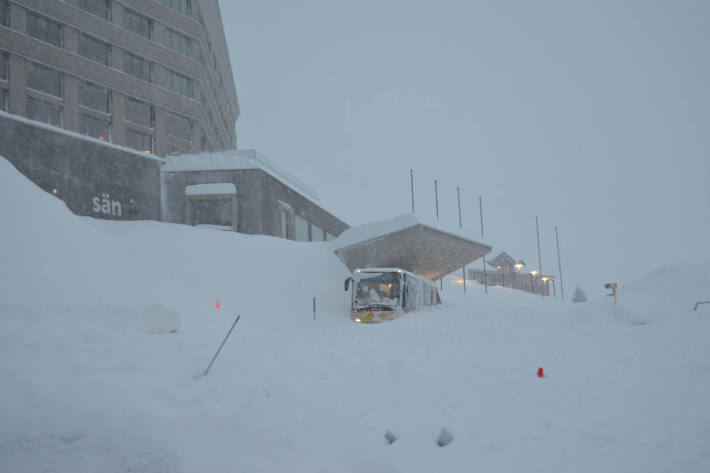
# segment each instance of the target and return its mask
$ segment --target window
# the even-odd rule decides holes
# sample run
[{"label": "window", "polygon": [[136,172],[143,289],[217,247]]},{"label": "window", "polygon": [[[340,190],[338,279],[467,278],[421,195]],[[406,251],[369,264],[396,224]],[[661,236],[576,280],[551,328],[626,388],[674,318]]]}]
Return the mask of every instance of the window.
[{"label": "window", "polygon": [[0,80],[8,80],[8,63],[9,61],[7,53],[0,51]]},{"label": "window", "polygon": [[63,77],[62,73],[54,69],[47,68],[38,64],[28,62],[26,65],[26,83],[27,87],[44,93],[58,97],[63,97]]},{"label": "window", "polygon": [[85,114],[81,114],[79,120],[79,129],[80,133],[105,141],[110,141],[110,122],[106,120],[96,118]]},{"label": "window", "polygon": [[106,66],[110,66],[110,45],[109,45],[80,32],[78,40],[78,53],[82,56],[91,60],[97,62]]},{"label": "window", "polygon": [[31,97],[27,97],[26,106],[27,117],[30,119],[50,124],[59,127],[61,127],[63,123],[63,112],[62,107],[39,100]]},{"label": "window", "polygon": [[179,12],[187,16],[190,16],[190,0],[160,0],[163,4],[170,8]]},{"label": "window", "polygon": [[153,149],[153,138],[151,135],[139,132],[131,129],[126,129],[127,146],[136,150],[145,152],[152,153]]},{"label": "window", "polygon": [[304,219],[296,215],[295,218],[295,239],[298,241],[308,241],[308,222]]},{"label": "window", "polygon": [[192,56],[191,55],[191,39],[188,37],[171,29],[167,29],[164,40],[165,42],[165,46],[175,51],[188,57]]},{"label": "window", "polygon": [[67,3],[71,4],[83,10],[93,14],[109,21],[109,0],[67,0]]},{"label": "window", "polygon": [[9,2],[6,0],[0,0],[0,26],[10,26],[10,13]]},{"label": "window", "polygon": [[193,127],[192,122],[189,118],[178,115],[171,112],[167,112],[167,128],[168,134],[182,139],[191,142],[193,141]]},{"label": "window", "polygon": [[322,229],[316,225],[312,224],[311,227],[311,241],[323,241],[324,239],[324,233]]},{"label": "window", "polygon": [[150,39],[152,38],[152,33],[153,27],[152,20],[131,10],[124,10],[123,21],[125,28],[135,33]]},{"label": "window", "polygon": [[154,125],[154,109],[152,105],[129,97],[126,102],[126,120],[152,129]]},{"label": "window", "polygon": [[8,91],[5,89],[0,89],[0,110],[4,111],[8,111]]},{"label": "window", "polygon": [[133,76],[148,82],[152,82],[151,63],[146,60],[128,53],[124,54],[124,71]]},{"label": "window", "polygon": [[293,208],[289,205],[283,202],[279,202],[279,222],[280,226],[279,230],[279,234],[282,238],[291,239],[293,238],[294,215]]},{"label": "window", "polygon": [[126,119],[134,123],[150,128],[154,127],[154,110],[152,105],[129,97],[126,103]]},{"label": "window", "polygon": [[109,114],[111,111],[111,95],[109,90],[89,82],[81,82],[79,86],[79,104],[90,109]]},{"label": "window", "polygon": [[62,28],[60,24],[28,11],[26,15],[26,33],[30,36],[58,47],[62,47]]},{"label": "window", "polygon": [[170,90],[180,95],[192,98],[191,81],[189,78],[166,68],[164,76],[164,86]]}]

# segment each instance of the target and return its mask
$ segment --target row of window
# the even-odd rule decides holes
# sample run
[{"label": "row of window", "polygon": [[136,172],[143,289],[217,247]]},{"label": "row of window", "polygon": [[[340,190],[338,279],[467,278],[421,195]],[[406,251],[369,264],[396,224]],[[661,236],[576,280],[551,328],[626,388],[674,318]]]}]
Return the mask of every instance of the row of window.
[{"label": "row of window", "polygon": [[[62,0],[67,3],[93,14],[108,21],[111,20],[110,14],[111,10],[111,0]],[[190,0],[159,0],[162,4],[187,16],[190,16],[191,8]]]},{"label": "row of window", "polygon": [[298,241],[325,241],[334,239],[334,236],[315,224],[295,214],[293,238]]},{"label": "row of window", "polygon": [[[63,76],[61,72],[36,63],[26,62],[26,85],[28,89],[57,98],[48,100],[28,97],[27,116],[32,119],[58,126],[63,126],[62,107],[53,102],[63,97]],[[78,102],[81,108],[104,115],[100,116],[82,113],[79,125],[80,132],[96,138],[110,141],[111,91],[99,85],[85,81],[80,81],[78,89]],[[125,104],[125,117],[126,121],[148,129],[153,129],[155,121],[155,105],[127,96]],[[193,121],[186,117],[167,111],[167,130],[169,135],[188,142],[193,142]],[[143,151],[153,151],[153,135],[135,130],[127,130],[127,146]],[[6,74],[7,55],[0,51],[0,73]]]},{"label": "row of window", "polygon": [[[35,13],[28,11],[26,17],[26,33],[30,36],[60,48],[63,47],[62,30],[62,25]],[[83,33],[79,33],[78,42],[78,54],[93,61],[106,66],[111,66],[111,45]],[[153,64],[148,60],[125,51],[123,63],[123,71],[128,74],[147,82],[154,83]],[[193,81],[188,77],[175,71],[165,68],[161,85],[174,93],[191,98],[193,97]],[[189,40],[175,31],[168,35],[170,44],[185,51],[190,49]]]}]

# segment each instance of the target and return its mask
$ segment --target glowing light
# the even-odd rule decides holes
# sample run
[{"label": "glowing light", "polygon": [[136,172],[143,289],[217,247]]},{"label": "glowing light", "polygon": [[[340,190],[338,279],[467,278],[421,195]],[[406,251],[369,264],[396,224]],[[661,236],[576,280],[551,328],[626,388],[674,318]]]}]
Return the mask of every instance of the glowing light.
[{"label": "glowing light", "polygon": [[151,150],[147,149],[144,151],[146,154],[151,154]]},{"label": "glowing light", "polygon": [[105,138],[103,136],[99,136],[99,140],[104,141],[105,141]]},{"label": "glowing light", "polygon": [[540,272],[537,270],[533,270],[529,272],[531,273],[530,274],[534,277]]},{"label": "glowing light", "polygon": [[521,261],[517,262],[519,263],[514,264],[514,266],[519,273],[524,266],[524,263]]},{"label": "glowing light", "polygon": [[546,276],[545,276],[541,278],[544,283],[548,283],[547,282],[550,278]]},{"label": "glowing light", "polygon": [[354,319],[356,323],[357,322],[360,323],[361,321],[361,319],[360,318],[356,318]]},{"label": "glowing light", "polygon": [[55,188],[51,190],[52,194],[56,195],[58,192],[59,191]]}]

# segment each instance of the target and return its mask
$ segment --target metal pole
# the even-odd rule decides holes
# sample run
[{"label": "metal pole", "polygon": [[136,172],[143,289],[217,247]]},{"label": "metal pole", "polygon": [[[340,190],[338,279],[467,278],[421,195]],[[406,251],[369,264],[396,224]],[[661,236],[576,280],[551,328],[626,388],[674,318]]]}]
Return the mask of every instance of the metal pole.
[{"label": "metal pole", "polygon": [[207,375],[209,370],[213,364],[220,352],[228,338],[231,334],[238,321],[240,320],[241,315],[238,315],[226,336],[225,337],[217,351],[211,361],[207,368],[204,372],[202,376],[203,376]]},{"label": "metal pole", "polygon": [[553,287],[553,297],[557,298],[556,297],[556,287],[554,279],[551,279],[551,280]]},{"label": "metal pole", "polygon": [[415,213],[414,200],[414,192],[413,173],[413,169],[410,169],[410,177],[411,197],[411,201],[412,213]]},{"label": "metal pole", "polygon": [[462,228],[461,208],[460,188],[458,187],[457,186],[457,191],[458,207],[459,223],[459,227]]},{"label": "metal pole", "polygon": [[531,276],[531,293],[535,294],[534,293],[534,277],[531,273],[530,278]]},{"label": "metal pole", "polygon": [[541,263],[541,257],[540,242],[539,231],[538,216],[535,217],[536,223],[537,244],[538,249],[539,269],[540,274],[542,277],[543,273]]},{"label": "metal pole", "polygon": [[466,282],[465,265],[462,269],[463,273],[463,281],[464,293],[466,293]]},{"label": "metal pole", "polygon": [[439,219],[439,215],[438,196],[438,181],[436,180],[434,180],[435,194],[435,198],[436,216],[437,220]]},{"label": "metal pole", "polygon": [[[483,240],[484,234],[483,213],[482,200],[482,196],[479,196],[479,206],[480,218],[481,234]],[[485,255],[483,255],[483,266],[484,284],[485,292],[487,295],[488,289],[487,283],[486,260]]]},{"label": "metal pole", "polygon": [[557,247],[558,261],[559,273],[561,289],[561,297],[564,301],[564,293],[562,276],[562,272],[560,254],[559,243],[558,232],[558,228],[556,225],[555,227],[556,243]]}]

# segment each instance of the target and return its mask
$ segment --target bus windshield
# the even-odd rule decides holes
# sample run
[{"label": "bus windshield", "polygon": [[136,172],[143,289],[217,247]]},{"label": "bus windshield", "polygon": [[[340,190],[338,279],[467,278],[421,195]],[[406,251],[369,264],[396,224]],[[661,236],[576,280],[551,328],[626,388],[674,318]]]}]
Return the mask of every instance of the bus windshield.
[{"label": "bus windshield", "polygon": [[354,306],[356,310],[370,309],[391,310],[399,305],[400,299],[400,284],[401,274],[397,272],[383,272],[381,273],[361,273],[360,278],[356,280]]}]

